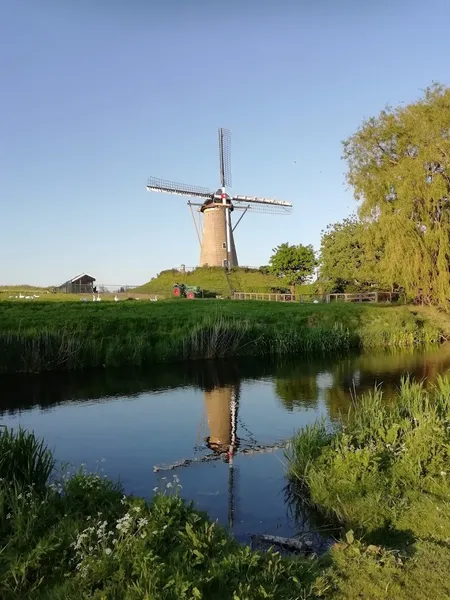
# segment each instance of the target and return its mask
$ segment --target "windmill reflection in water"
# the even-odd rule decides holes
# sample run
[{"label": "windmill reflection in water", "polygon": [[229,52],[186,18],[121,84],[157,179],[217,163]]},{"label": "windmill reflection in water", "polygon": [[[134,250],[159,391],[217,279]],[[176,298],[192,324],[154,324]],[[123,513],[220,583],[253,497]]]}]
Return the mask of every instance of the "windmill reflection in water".
[{"label": "windmill reflection in water", "polygon": [[228,519],[230,530],[233,526],[235,510],[235,473],[234,456],[239,446],[240,441],[237,435],[237,427],[240,390],[240,384],[235,384],[213,388],[204,392],[204,397],[209,433],[205,440],[206,446],[221,457],[229,465],[228,476]]}]

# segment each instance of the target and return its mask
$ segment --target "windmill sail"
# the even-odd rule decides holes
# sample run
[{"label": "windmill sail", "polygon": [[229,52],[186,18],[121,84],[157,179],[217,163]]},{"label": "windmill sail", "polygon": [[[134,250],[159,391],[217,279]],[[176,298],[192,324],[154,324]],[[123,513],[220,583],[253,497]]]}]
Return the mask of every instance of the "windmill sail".
[{"label": "windmill sail", "polygon": [[192,197],[198,197],[208,199],[213,196],[213,192],[209,189],[205,187],[195,186],[169,181],[153,177],[149,177],[147,185],[147,190],[178,195],[184,195]]},{"label": "windmill sail", "polygon": [[231,198],[234,201],[247,203],[248,202],[252,203],[261,204],[291,208],[293,204],[290,202],[279,200],[262,197],[238,195]]},{"label": "windmill sail", "polygon": [[232,187],[231,166],[231,131],[220,127],[218,131],[219,139],[220,174],[222,188],[228,187]]}]

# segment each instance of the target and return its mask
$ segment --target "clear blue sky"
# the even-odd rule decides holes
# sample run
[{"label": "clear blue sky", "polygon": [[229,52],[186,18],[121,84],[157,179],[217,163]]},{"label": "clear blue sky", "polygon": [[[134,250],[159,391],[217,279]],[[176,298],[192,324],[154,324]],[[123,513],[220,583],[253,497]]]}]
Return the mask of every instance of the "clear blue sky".
[{"label": "clear blue sky", "polygon": [[106,284],[140,284],[165,268],[181,265],[195,266],[199,259],[198,243],[186,199],[146,192],[148,175],[199,185],[218,186],[217,126],[232,128],[233,192],[292,200],[293,216],[245,215],[235,234],[240,264],[265,265],[273,247],[282,242],[319,244],[321,229],[353,212],[357,206],[344,182],[345,163],[341,159],[341,141],[356,130],[364,118],[377,114],[387,104],[414,101],[433,80],[449,85],[449,33],[450,3],[446,0],[385,0],[366,2],[357,0],[4,0],[0,4],[0,284],[58,284],[81,272],[88,272]]}]

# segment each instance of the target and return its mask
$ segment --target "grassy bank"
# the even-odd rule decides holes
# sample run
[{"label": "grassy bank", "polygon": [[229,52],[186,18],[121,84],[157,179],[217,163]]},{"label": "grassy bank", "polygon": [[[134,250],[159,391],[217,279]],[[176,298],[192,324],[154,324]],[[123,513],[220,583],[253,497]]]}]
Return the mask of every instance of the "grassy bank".
[{"label": "grassy bank", "polygon": [[274,552],[262,553],[237,545],[223,529],[179,499],[179,483],[176,478],[154,493],[151,501],[124,495],[120,487],[103,476],[83,473],[51,479],[55,464],[52,454],[32,435],[20,431],[16,434],[3,430],[0,434],[0,595],[1,599],[72,600],[211,599],[226,600],[293,599],[314,600],[419,600],[449,598],[450,539],[450,380],[440,379],[433,389],[426,391],[419,385],[406,380],[397,397],[386,403],[378,390],[358,400],[346,420],[332,432],[320,424],[303,430],[294,439],[288,456],[289,474],[299,505],[315,511],[317,522],[336,529],[339,542],[322,558],[311,556],[281,557]]},{"label": "grassy bank", "polygon": [[79,302],[52,303],[40,302],[30,303],[0,302],[0,373],[17,372],[34,372],[104,366],[137,366],[154,362],[239,356],[267,356],[280,354],[345,352],[352,348],[410,347],[417,344],[439,342],[447,332],[447,321],[432,311],[417,311],[405,306],[381,306],[348,304],[308,305],[246,301],[202,301],[173,300],[158,302],[83,303]]},{"label": "grassy bank", "polygon": [[450,597],[450,585],[447,575],[450,564],[450,419],[450,380],[441,378],[429,392],[418,384],[405,380],[397,397],[389,403],[383,400],[381,392],[377,390],[357,401],[349,416],[333,433],[320,423],[297,434],[288,456],[290,477],[296,487],[300,498],[318,511],[324,520],[342,528],[344,542],[335,547],[328,558],[330,565],[317,582],[325,597],[350,600],[359,598],[409,600]]},{"label": "grassy bank", "polygon": [[[139,287],[134,291],[144,293],[161,294],[171,297],[174,283],[181,283],[198,286],[203,290],[224,296],[229,296],[232,289],[239,291],[269,293],[280,288],[280,278],[257,269],[239,268],[233,268],[227,276],[224,269],[220,267],[199,267],[194,270],[183,273],[175,269],[165,270],[148,282]],[[310,286],[306,286],[304,290],[312,291]]]},{"label": "grassy bank", "polygon": [[0,592],[1,600],[86,600],[157,600],[204,599],[225,600],[302,598],[309,585],[311,568],[305,560],[290,561],[272,553],[257,553],[239,545],[219,526],[183,502],[178,495],[178,481],[168,482],[163,490],[156,491],[150,504],[138,498],[124,496],[119,486],[98,475],[79,473],[50,482],[50,474],[55,466],[52,454],[29,433],[3,431],[0,435]]}]

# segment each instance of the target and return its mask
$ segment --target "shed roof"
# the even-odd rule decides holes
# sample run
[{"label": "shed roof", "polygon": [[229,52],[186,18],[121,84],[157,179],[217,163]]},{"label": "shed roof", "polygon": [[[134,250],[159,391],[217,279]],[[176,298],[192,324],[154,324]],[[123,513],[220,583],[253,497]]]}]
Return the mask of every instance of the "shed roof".
[{"label": "shed roof", "polygon": [[96,279],[88,274],[87,273],[83,273],[79,275],[78,275],[69,281],[72,283],[73,283],[80,279],[84,277],[87,277],[93,281],[97,280]]}]

